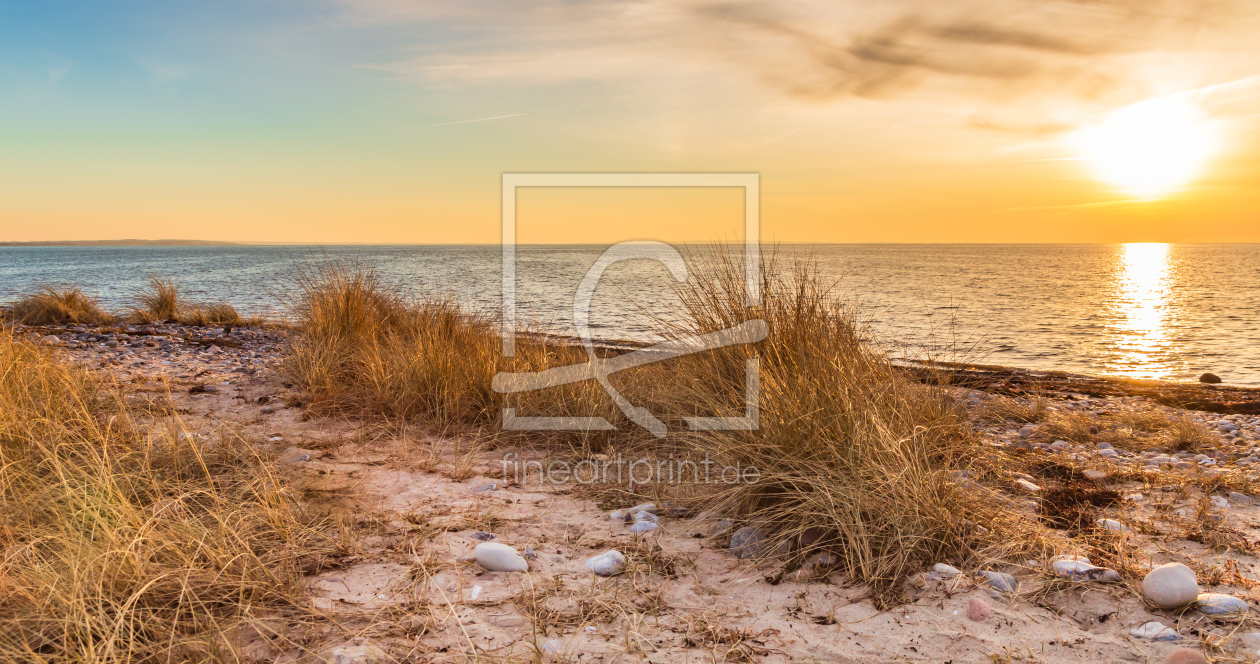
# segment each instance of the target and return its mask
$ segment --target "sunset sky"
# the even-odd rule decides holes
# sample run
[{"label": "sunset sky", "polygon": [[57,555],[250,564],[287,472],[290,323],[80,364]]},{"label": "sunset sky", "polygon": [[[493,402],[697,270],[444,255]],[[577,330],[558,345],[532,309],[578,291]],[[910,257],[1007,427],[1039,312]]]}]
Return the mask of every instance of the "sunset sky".
[{"label": "sunset sky", "polygon": [[[781,3],[643,0],[604,2],[471,2],[450,0],[23,2],[0,0],[0,241],[187,238],[251,242],[386,243],[491,243],[499,241],[500,175],[505,172],[760,172],[764,240],[786,242],[1260,242],[1260,10],[1250,0],[995,0]],[[607,242],[629,239],[706,240],[730,236],[740,223],[740,198],[732,192],[559,192],[521,194],[522,241]]]}]

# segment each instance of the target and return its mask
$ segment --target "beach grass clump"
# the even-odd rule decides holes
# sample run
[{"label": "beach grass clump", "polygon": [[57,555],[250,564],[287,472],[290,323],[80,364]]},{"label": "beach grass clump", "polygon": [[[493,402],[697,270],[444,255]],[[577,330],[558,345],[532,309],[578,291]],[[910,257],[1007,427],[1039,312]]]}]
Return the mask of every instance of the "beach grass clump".
[{"label": "beach grass clump", "polygon": [[156,276],[150,276],[148,289],[140,292],[134,297],[138,304],[130,310],[132,317],[142,322],[153,322],[176,321],[180,318],[181,302],[180,290],[173,280]]},{"label": "beach grass clump", "polygon": [[129,316],[132,320],[145,323],[164,322],[176,322],[183,325],[202,327],[226,325],[259,325],[263,321],[256,319],[244,319],[234,307],[226,303],[199,304],[187,302],[184,298],[180,288],[173,280],[156,276],[151,276],[149,282],[148,288],[135,295],[136,305],[129,309]]},{"label": "beach grass clump", "polygon": [[740,261],[720,253],[678,290],[686,315],[682,325],[668,326],[673,337],[709,333],[747,320],[762,319],[768,326],[767,338],[751,347],[737,346],[687,356],[674,375],[690,378],[676,394],[679,405],[700,404],[702,410],[735,414],[742,410],[747,360],[755,354],[759,368],[759,420],[756,430],[696,432],[696,447],[726,465],[756,468],[756,479],[724,487],[710,502],[718,510],[766,532],[775,541],[807,553],[825,548],[837,557],[837,568],[849,577],[887,588],[913,571],[942,560],[965,560],[982,548],[992,553],[976,524],[983,524],[993,533],[1036,527],[994,508],[992,502],[956,482],[949,473],[974,457],[979,443],[961,407],[945,388],[921,384],[896,369],[859,323],[855,311],[826,286],[808,262],[799,262],[784,270],[769,262],[760,275],[761,305],[747,305],[747,288]]},{"label": "beach grass clump", "polygon": [[[390,291],[369,267],[327,260],[304,267],[295,277],[296,290],[291,303],[300,331],[283,366],[287,375],[305,390],[314,410],[411,419],[438,427],[487,427],[497,422],[506,399],[491,389],[492,378],[498,371],[518,371],[586,360],[578,351],[526,339],[518,343],[516,358],[502,358],[502,342],[494,318],[463,309],[450,298],[433,296],[410,300]],[[512,403],[535,415],[608,414],[609,404],[597,402],[604,395],[597,386],[577,384],[526,395]]]},{"label": "beach grass clump", "polygon": [[84,370],[61,363],[48,351],[0,329],[0,662],[55,661],[94,663],[201,661],[239,661],[232,635],[238,627],[254,618],[291,610],[304,602],[303,568],[331,549],[275,472],[254,447],[238,436],[226,435],[209,445],[171,420],[142,421],[127,407],[123,392],[92,377]]},{"label": "beach grass clump", "polygon": [[107,324],[113,321],[114,317],[101,308],[95,300],[76,287],[60,288],[45,286],[33,293],[23,296],[7,307],[8,317],[15,322],[27,325]]}]

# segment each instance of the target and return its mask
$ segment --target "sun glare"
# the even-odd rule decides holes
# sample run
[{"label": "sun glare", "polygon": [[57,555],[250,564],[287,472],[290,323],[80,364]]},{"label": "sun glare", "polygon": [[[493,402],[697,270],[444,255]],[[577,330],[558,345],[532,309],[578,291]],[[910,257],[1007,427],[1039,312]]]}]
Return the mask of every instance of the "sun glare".
[{"label": "sun glare", "polygon": [[1135,196],[1151,199],[1165,195],[1185,184],[1195,176],[1216,149],[1217,137],[1210,121],[1198,106],[1180,98],[1166,97],[1137,103],[1112,112],[1103,123],[1080,130],[1071,136],[1073,144],[1088,161],[1097,176]]}]

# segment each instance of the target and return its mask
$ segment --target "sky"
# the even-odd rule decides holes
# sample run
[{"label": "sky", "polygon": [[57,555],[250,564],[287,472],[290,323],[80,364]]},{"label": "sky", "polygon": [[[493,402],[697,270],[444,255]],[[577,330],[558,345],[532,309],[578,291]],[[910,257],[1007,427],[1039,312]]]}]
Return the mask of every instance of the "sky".
[{"label": "sky", "polygon": [[[73,2],[0,0],[0,241],[187,238],[262,243],[494,243],[500,240],[500,176],[506,172],[732,172],[760,174],[763,242],[1260,242],[1260,12],[1250,0],[920,0],[797,2],[658,1],[274,0]],[[522,191],[518,199],[520,239],[539,243],[738,239],[743,199],[735,190],[637,191]]]}]

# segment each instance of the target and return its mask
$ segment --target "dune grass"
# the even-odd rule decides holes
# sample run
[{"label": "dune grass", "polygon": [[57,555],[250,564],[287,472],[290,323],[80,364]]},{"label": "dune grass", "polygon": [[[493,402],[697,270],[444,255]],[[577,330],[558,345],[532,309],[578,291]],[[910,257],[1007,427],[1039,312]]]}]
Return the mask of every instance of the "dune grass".
[{"label": "dune grass", "polygon": [[302,568],[329,548],[272,468],[249,443],[231,434],[205,444],[171,419],[145,427],[127,407],[123,392],[90,377],[85,371],[60,364],[51,353],[0,329],[0,662],[120,662],[235,661],[232,630],[255,616],[285,611],[303,602]]},{"label": "dune grass", "polygon": [[[770,262],[760,276],[763,304],[748,308],[740,260],[717,254],[678,290],[684,309],[683,323],[655,322],[664,337],[675,339],[717,331],[755,318],[767,321],[769,332],[764,341],[690,355],[618,373],[611,378],[622,394],[670,424],[670,435],[658,440],[628,421],[594,380],[508,397],[489,389],[495,372],[533,370],[588,361],[581,349],[538,341],[518,343],[516,358],[503,358],[495,320],[458,309],[450,300],[432,298],[413,303],[387,291],[370,269],[334,263],[317,264],[300,274],[294,308],[301,331],[284,370],[309,393],[312,405],[323,411],[407,418],[443,428],[464,424],[497,432],[499,407],[510,406],[527,415],[603,416],[618,430],[599,434],[536,433],[536,437],[564,441],[584,455],[610,444],[658,459],[674,454],[757,468],[760,479],[700,492],[703,505],[766,531],[774,542],[798,546],[797,555],[825,549],[839,556],[838,568],[851,577],[887,587],[927,563],[994,551],[981,535],[1030,527],[1007,518],[980,494],[960,488],[948,475],[975,452],[978,442],[964,414],[944,388],[922,385],[901,374],[864,334],[853,313],[804,262],[784,268]],[[690,431],[681,419],[684,415],[743,416],[747,359],[756,356],[760,367],[760,422],[755,431]]]},{"label": "dune grass", "polygon": [[113,322],[114,317],[102,309],[96,301],[82,292],[78,287],[56,288],[45,286],[35,292],[19,298],[8,307],[8,317],[15,322],[28,325],[105,324]]},{"label": "dune grass", "polygon": [[149,282],[148,288],[135,295],[136,305],[129,309],[128,316],[133,321],[147,323],[173,321],[184,325],[197,326],[239,325],[258,324],[262,321],[245,319],[230,305],[225,303],[199,304],[186,302],[179,287],[173,280],[156,276],[151,276]]}]

